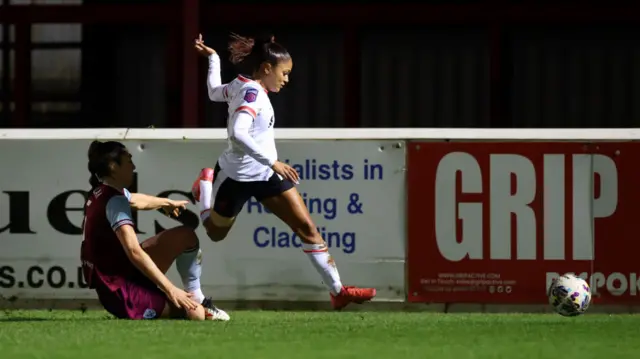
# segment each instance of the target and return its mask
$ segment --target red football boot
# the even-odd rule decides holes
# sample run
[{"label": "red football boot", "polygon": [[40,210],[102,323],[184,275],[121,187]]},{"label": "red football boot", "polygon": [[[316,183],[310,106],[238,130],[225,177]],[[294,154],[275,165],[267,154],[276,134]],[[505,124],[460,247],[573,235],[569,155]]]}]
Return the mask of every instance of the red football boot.
[{"label": "red football boot", "polygon": [[367,301],[369,301],[376,296],[376,288],[360,288],[352,286],[344,286],[341,291],[340,294],[336,295],[331,294],[331,302],[334,310],[340,310],[346,306],[351,303],[361,304]]}]

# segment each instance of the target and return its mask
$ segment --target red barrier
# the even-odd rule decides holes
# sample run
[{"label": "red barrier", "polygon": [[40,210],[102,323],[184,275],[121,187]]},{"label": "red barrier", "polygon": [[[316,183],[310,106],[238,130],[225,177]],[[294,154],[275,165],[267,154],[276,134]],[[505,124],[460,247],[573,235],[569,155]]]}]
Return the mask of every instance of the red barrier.
[{"label": "red barrier", "polygon": [[408,166],[408,300],[412,302],[436,302],[534,304],[547,302],[546,289],[551,279],[559,273],[570,272],[590,277],[597,303],[616,304],[638,302],[640,259],[640,143],[600,143],[596,144],[556,143],[452,143],[413,143],[409,145]]}]

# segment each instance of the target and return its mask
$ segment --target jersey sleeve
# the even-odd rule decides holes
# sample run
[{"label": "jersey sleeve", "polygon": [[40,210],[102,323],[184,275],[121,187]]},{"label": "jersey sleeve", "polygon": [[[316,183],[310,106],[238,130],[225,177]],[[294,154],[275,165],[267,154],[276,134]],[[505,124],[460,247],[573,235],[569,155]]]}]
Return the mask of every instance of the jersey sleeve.
[{"label": "jersey sleeve", "polygon": [[129,201],[125,195],[119,195],[113,197],[108,200],[106,207],[106,215],[107,219],[111,226],[114,231],[120,227],[124,225],[129,225],[134,226]]},{"label": "jersey sleeve", "polygon": [[209,55],[209,64],[207,80],[207,85],[209,100],[217,102],[226,102],[228,98],[227,85],[222,85],[220,70],[221,72],[220,59],[217,53]]},{"label": "jersey sleeve", "polygon": [[253,86],[246,86],[242,88],[229,105],[230,109],[233,109],[233,114],[240,112],[245,112],[255,119],[260,111],[259,100],[259,96],[265,96],[265,93],[260,93],[263,91]]}]

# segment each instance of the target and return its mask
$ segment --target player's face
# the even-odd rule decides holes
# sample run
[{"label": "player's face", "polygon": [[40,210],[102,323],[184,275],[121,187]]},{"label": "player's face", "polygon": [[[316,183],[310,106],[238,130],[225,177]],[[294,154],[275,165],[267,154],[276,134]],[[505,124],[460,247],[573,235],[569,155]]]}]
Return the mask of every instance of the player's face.
[{"label": "player's face", "polygon": [[132,155],[128,152],[126,152],[121,155],[120,164],[118,165],[116,164],[112,172],[112,176],[120,182],[124,187],[128,187],[132,185],[133,179],[134,171],[136,167],[132,160]]},{"label": "player's face", "polygon": [[267,85],[269,91],[274,92],[279,92],[289,81],[289,75],[292,71],[293,63],[291,59],[287,59],[279,62],[275,67],[271,66],[270,70],[265,79],[265,85]]}]

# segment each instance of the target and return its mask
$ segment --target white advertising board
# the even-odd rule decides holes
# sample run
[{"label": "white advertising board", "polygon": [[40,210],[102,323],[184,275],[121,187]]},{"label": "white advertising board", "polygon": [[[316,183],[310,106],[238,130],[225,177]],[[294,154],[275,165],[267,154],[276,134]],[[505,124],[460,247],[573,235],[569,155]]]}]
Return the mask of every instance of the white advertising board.
[{"label": "white advertising board", "polygon": [[[380,300],[404,300],[404,267],[406,228],[405,203],[405,149],[395,140],[356,140],[350,141],[306,140],[278,141],[280,159],[288,162],[299,170],[302,179],[298,189],[306,200],[312,216],[328,243],[346,285],[376,286]],[[90,139],[50,140],[40,138],[36,140],[5,140],[0,143],[0,292],[4,297],[35,298],[95,298],[94,292],[83,288],[79,268],[80,228],[85,194],[88,189],[87,152]],[[234,228],[223,242],[211,243],[199,224],[197,231],[204,255],[202,283],[205,294],[221,300],[328,300],[327,292],[291,230],[252,199],[243,209]],[[203,167],[212,167],[227,142],[198,140],[124,140],[132,153],[138,170],[134,191],[178,199],[185,198],[199,170]],[[154,235],[159,230],[176,226],[180,223],[155,211],[136,213],[140,240]],[[190,204],[182,220],[199,221],[196,204]],[[180,282],[173,267],[168,276],[176,283]]]}]

